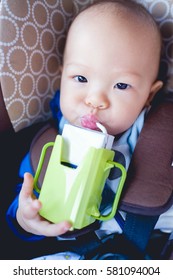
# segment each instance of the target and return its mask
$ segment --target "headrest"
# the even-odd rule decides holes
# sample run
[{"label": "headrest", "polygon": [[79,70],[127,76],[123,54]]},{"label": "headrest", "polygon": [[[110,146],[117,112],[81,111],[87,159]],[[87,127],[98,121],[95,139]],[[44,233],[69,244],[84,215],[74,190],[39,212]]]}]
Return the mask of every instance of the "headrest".
[{"label": "headrest", "polygon": [[0,4],[0,68],[0,78],[2,93],[7,111],[15,131],[17,131],[34,123],[50,118],[49,102],[60,83],[60,66],[62,62],[62,54],[65,41],[66,32],[72,18],[74,11],[73,3],[70,1],[19,1],[20,0],[8,1],[2,0]]}]

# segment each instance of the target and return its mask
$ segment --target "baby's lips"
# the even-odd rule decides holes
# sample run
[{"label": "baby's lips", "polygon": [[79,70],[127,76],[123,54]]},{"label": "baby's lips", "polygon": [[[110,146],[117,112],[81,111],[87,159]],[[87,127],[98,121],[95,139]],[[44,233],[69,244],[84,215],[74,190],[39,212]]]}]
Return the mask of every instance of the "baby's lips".
[{"label": "baby's lips", "polygon": [[90,114],[86,115],[85,115],[81,117],[81,123],[82,127],[88,128],[94,130],[98,130],[98,128],[96,124],[97,123],[97,119],[94,115]]}]

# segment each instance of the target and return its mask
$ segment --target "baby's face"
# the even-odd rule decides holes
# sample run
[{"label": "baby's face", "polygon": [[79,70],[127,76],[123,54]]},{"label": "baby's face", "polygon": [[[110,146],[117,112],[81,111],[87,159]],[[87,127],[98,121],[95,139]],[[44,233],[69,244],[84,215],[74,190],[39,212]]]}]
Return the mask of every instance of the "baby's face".
[{"label": "baby's face", "polygon": [[104,20],[100,17],[87,18],[86,16],[77,21],[72,27],[69,34],[65,51],[61,83],[61,98],[60,102],[63,115],[71,124],[96,129],[96,122],[99,122],[106,127],[109,134],[116,135],[125,131],[132,125],[146,104],[154,93],[162,86],[161,82],[155,82],[159,61],[157,52],[154,48],[153,39],[148,33],[148,29],[137,25],[129,20],[124,20],[109,17]]}]

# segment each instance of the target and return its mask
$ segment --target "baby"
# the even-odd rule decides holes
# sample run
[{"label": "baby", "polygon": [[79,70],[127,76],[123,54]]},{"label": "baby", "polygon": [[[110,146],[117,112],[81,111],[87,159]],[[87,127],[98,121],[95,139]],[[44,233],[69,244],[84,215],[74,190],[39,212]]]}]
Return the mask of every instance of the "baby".
[{"label": "baby", "polygon": [[[133,125],[143,110],[149,106],[153,98],[162,86],[162,81],[157,80],[161,50],[161,38],[159,30],[155,22],[148,12],[141,6],[132,1],[116,0],[114,1],[98,1],[78,14],[71,25],[68,34],[63,58],[62,73],[60,92],[60,104],[63,117],[71,124],[92,129],[97,129],[96,122],[101,123],[106,129],[109,134],[113,135],[118,139]],[[64,221],[58,224],[53,224],[41,217],[38,212],[41,207],[41,202],[33,196],[33,179],[31,174],[25,172],[23,185],[19,197],[19,202],[16,216],[18,222],[23,229],[28,232],[36,235],[55,236],[61,235],[70,229],[71,225],[69,221]]]}]

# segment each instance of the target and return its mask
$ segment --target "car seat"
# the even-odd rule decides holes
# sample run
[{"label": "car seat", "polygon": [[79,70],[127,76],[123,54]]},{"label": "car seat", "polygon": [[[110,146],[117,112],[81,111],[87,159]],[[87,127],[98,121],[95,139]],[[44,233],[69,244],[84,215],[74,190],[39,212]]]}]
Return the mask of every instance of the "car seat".
[{"label": "car seat", "polygon": [[[89,0],[82,1],[78,0],[70,1],[62,0],[28,1],[10,0],[0,0],[0,7],[0,126],[0,134],[1,164],[2,168],[1,175],[1,197],[2,213],[1,218],[3,227],[1,241],[8,242],[15,240],[16,244],[21,244],[11,234],[5,222],[5,212],[15,195],[14,186],[19,182],[18,171],[21,160],[27,151],[31,149],[31,161],[34,169],[37,165],[39,156],[43,144],[55,138],[56,132],[52,123],[52,118],[49,103],[60,84],[60,67],[62,60],[62,56],[67,30],[74,16],[82,9],[95,1]],[[141,133],[132,158],[125,186],[119,206],[120,211],[128,212],[130,224],[133,217],[143,218],[154,217],[153,225],[155,229],[154,233],[162,237],[165,236],[163,247],[159,253],[162,258],[172,258],[170,233],[173,229],[173,225],[170,218],[172,214],[173,190],[173,143],[172,139],[173,131],[173,60],[172,56],[173,44],[173,23],[172,19],[173,5],[171,0],[139,1],[148,9],[157,21],[162,33],[164,45],[159,76],[164,82],[164,86],[153,103]],[[8,252],[6,257],[15,258],[15,252]],[[29,255],[25,252],[18,257],[24,258]],[[152,232],[152,225],[147,240]],[[164,223],[165,219],[170,222]],[[45,251],[41,249],[40,254]],[[23,242],[21,246],[26,246]],[[127,225],[127,233],[129,225]]]}]

